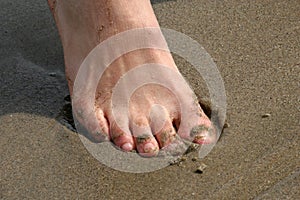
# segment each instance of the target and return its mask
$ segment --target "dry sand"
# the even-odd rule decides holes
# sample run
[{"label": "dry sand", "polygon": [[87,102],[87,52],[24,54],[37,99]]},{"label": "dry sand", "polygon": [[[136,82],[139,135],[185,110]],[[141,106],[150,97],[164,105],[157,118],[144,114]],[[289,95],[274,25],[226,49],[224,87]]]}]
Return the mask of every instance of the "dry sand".
[{"label": "dry sand", "polygon": [[[0,5],[1,18],[0,36],[1,40],[0,55],[1,59],[0,88],[1,180],[0,199],[166,199],[300,199],[299,176],[300,171],[299,150],[299,121],[300,117],[299,106],[300,42],[300,4],[299,0],[251,1],[218,0],[214,1],[198,0],[158,1],[154,5],[155,11],[162,27],[174,29],[190,36],[196,40],[209,52],[216,62],[224,80],[228,101],[227,119],[230,127],[225,130],[219,143],[205,159],[200,161],[192,161],[192,155],[179,165],[174,165],[151,173],[133,174],[116,171],[101,164],[90,155],[84,147],[76,134],[65,127],[55,120],[64,104],[63,98],[68,92],[64,79],[63,68],[63,54],[58,35],[53,20],[47,7],[46,1],[15,1],[1,0]],[[201,96],[201,81],[187,66],[184,60],[176,57],[176,62],[197,92]],[[194,173],[201,161],[207,166],[202,174]],[[263,118],[266,113],[271,114]]]}]

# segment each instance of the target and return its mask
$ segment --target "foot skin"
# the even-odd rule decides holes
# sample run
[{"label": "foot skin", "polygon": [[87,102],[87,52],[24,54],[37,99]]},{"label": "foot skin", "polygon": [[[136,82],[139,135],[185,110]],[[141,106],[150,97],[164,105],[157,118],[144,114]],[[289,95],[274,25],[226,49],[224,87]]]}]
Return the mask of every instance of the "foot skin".
[{"label": "foot skin", "polygon": [[[130,100],[129,109],[129,115],[120,116],[119,120],[127,123],[129,127],[125,127],[128,131],[124,131],[115,120],[112,113],[111,101],[112,97],[112,90],[122,75],[137,66],[148,63],[160,63],[179,73],[170,53],[168,52],[156,49],[141,49],[123,55],[114,61],[105,71],[97,87],[95,103],[95,113],[97,117],[96,124],[89,120],[81,122],[84,126],[92,135],[95,140],[100,141],[106,138],[125,151],[137,150],[143,156],[155,156],[161,148],[167,149],[177,143],[177,134],[183,138],[192,138],[195,143],[204,144],[214,142],[215,138],[212,123],[197,104],[197,115],[192,119],[188,119],[198,124],[191,130],[186,130],[178,127],[184,122],[180,121],[181,113],[179,104],[176,98],[172,92],[162,86],[156,85],[146,85],[135,91]],[[131,29],[149,27],[159,27],[158,23],[153,11],[149,0],[112,1],[108,0],[62,0],[58,1],[54,0],[47,0],[56,22],[61,38],[63,46],[65,59],[66,72],[70,93],[72,95],[75,78],[81,64],[91,50],[103,41],[114,35]],[[191,90],[183,94],[186,102],[195,102],[195,96]],[[162,71],[160,74],[167,81],[171,78]],[[134,124],[145,128],[141,131],[131,124]],[[85,104],[79,106],[83,111],[85,108]],[[100,130],[94,130],[100,125]],[[161,126],[162,119],[165,123]],[[176,133],[178,129],[181,131]]]}]

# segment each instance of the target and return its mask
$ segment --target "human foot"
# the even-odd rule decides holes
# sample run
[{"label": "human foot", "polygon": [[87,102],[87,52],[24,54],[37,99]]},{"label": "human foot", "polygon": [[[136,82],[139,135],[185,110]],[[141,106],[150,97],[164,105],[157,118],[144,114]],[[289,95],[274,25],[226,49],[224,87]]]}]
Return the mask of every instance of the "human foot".
[{"label": "human foot", "polygon": [[[141,155],[148,156],[156,155],[159,149],[166,148],[177,142],[176,129],[180,137],[192,140],[197,143],[202,144],[209,143],[215,140],[214,130],[210,121],[195,100],[195,96],[190,88],[181,91],[181,99],[190,109],[189,118],[181,122],[182,116],[181,103],[171,90],[156,84],[148,84],[136,89],[130,98],[128,115],[121,112],[116,118],[112,106],[112,97],[113,89],[123,75],[140,65],[151,63],[161,64],[175,73],[179,73],[170,53],[159,49],[141,49],[124,54],[115,60],[105,71],[97,87],[96,97],[94,100],[93,109],[89,108],[87,96],[80,96],[80,102],[76,107],[79,120],[90,133],[95,140],[100,141],[107,139],[112,140],[115,145],[126,151],[137,150]],[[78,71],[86,56],[99,44],[114,35],[132,29],[150,27],[159,27],[149,0],[116,1],[96,0],[89,1],[81,0],[47,0],[52,11],[57,24],[63,45],[64,51],[67,78],[71,95],[73,95],[74,82]],[[158,77],[175,89],[178,87],[167,70],[157,69],[159,73]],[[85,114],[85,110],[91,110],[95,111],[96,120]],[[126,88],[131,85],[125,81],[123,85],[125,89],[120,91],[121,95],[126,96]],[[186,124],[193,124],[192,129]]]}]

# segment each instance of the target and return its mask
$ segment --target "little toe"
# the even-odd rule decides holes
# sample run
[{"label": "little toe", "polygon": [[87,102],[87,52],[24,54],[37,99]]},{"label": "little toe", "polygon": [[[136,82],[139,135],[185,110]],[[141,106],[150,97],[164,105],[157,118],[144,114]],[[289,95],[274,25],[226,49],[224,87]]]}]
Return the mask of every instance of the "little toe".
[{"label": "little toe", "polygon": [[96,114],[96,116],[98,120],[100,126],[101,132],[107,136],[109,139],[109,128],[107,119],[106,119],[104,114],[102,110],[101,109],[97,109]]},{"label": "little toe", "polygon": [[73,107],[73,113],[74,119],[77,122],[76,127],[78,132],[84,135],[89,139],[94,142],[100,142],[107,141],[109,137],[108,134],[108,128],[107,121],[103,114],[102,110],[100,109],[93,110],[92,107],[90,107],[85,104],[74,104]]}]

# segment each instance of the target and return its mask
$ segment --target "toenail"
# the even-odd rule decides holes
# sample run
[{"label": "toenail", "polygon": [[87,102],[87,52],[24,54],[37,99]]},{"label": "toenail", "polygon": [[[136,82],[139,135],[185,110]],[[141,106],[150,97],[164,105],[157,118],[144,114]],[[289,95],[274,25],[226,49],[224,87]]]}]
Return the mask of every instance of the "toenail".
[{"label": "toenail", "polygon": [[155,152],[157,149],[157,147],[151,143],[148,143],[144,145],[144,152],[147,153]]},{"label": "toenail", "polygon": [[151,136],[147,135],[149,134],[145,134],[143,135],[142,135],[138,137],[137,138],[137,143],[140,144],[141,144],[151,139]]},{"label": "toenail", "polygon": [[194,142],[195,141],[200,144],[204,144],[208,141],[205,140],[207,140],[208,132],[204,132],[200,134],[195,136],[194,138]]},{"label": "toenail", "polygon": [[214,140],[213,129],[210,128],[206,131],[204,131],[200,133],[194,137],[194,142],[198,143],[199,144],[210,144],[214,142]]},{"label": "toenail", "polygon": [[209,128],[204,125],[198,125],[200,126],[193,127],[190,132],[190,136],[193,138],[195,138],[195,137],[200,135],[204,136],[208,134],[205,133],[208,133],[209,129]]},{"label": "toenail", "polygon": [[127,143],[123,144],[121,148],[126,151],[131,151],[133,149],[133,145],[130,143]]},{"label": "toenail", "polygon": [[193,128],[192,129],[190,132],[190,136],[192,137],[193,141],[199,144],[208,144],[213,142],[214,129],[210,127],[207,127],[203,125],[201,125]]}]

